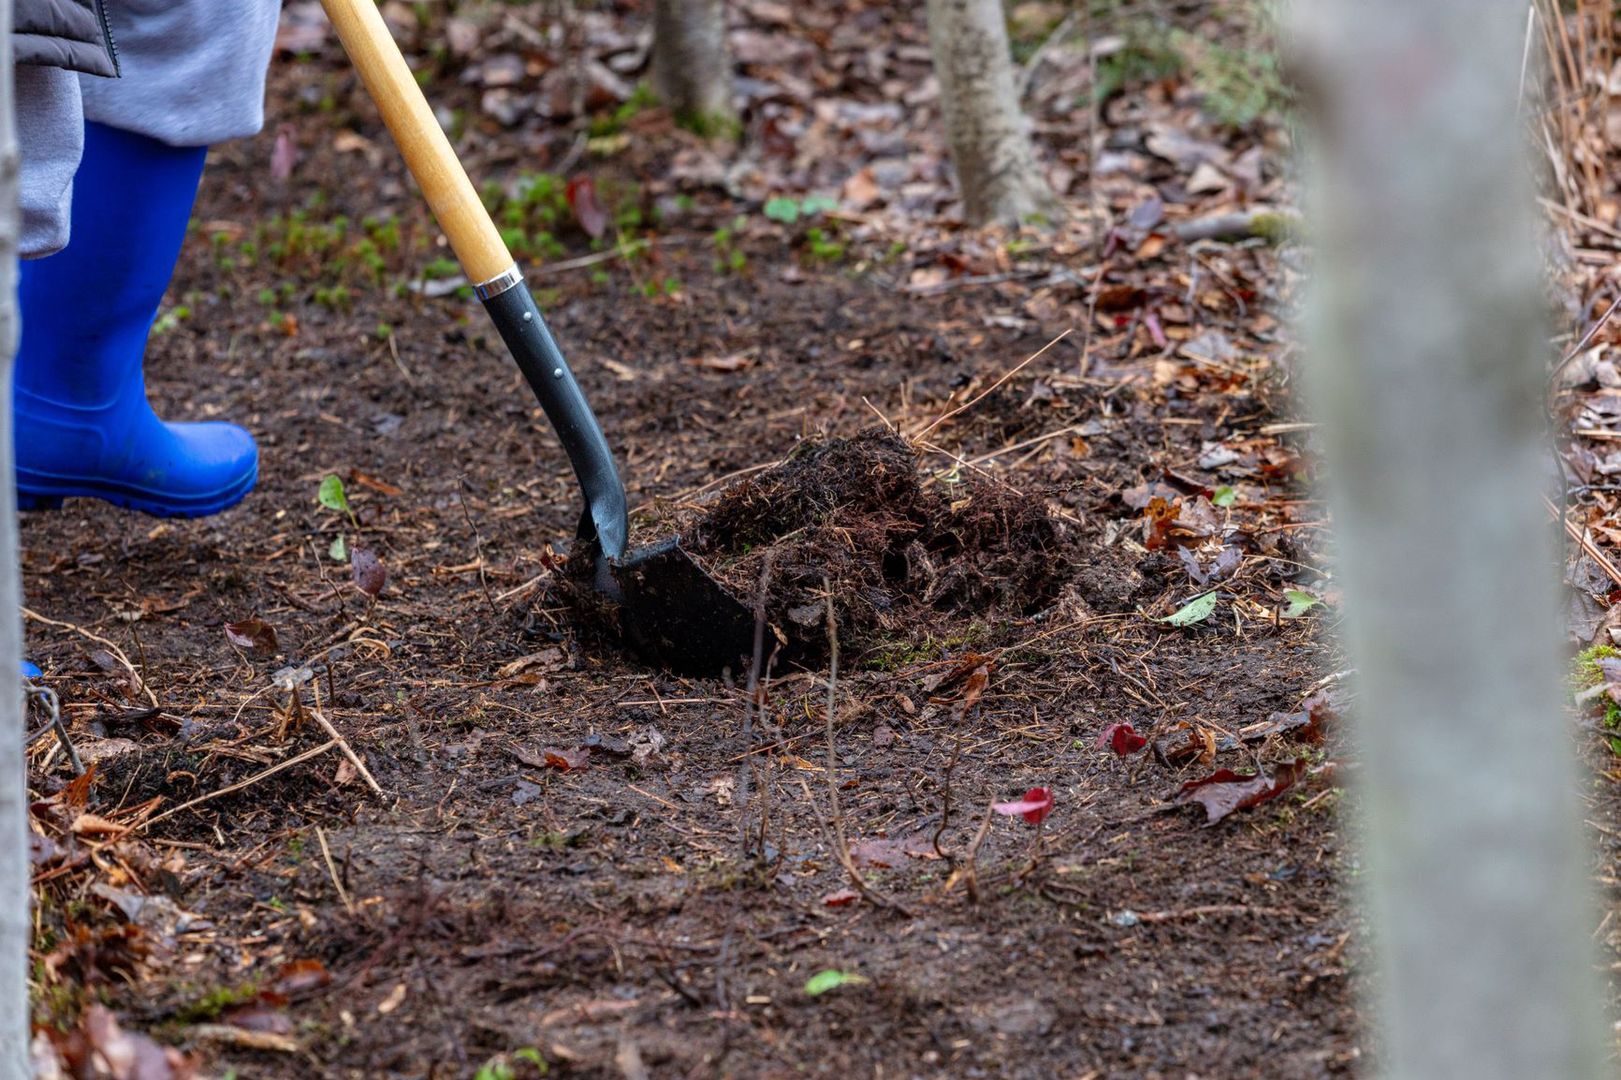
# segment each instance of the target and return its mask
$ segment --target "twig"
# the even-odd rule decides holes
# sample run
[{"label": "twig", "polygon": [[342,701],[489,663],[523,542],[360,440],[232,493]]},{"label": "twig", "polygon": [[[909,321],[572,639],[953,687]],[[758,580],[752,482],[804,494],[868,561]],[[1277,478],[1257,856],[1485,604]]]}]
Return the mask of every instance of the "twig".
[{"label": "twig", "polygon": [[387,797],[364,763],[347,741],[324,716],[317,703],[316,707],[308,712],[337,745],[345,756],[355,767],[372,792],[381,799]]},{"label": "twig", "polygon": [[1565,354],[1549,375],[1550,387],[1555,383],[1562,372],[1586,347],[1597,334],[1608,322],[1621,304],[1621,296],[1618,296],[1609,306],[1604,313],[1583,336],[1576,345]]},{"label": "twig", "polygon": [[329,590],[328,597],[337,599],[342,613],[347,616],[347,605],[342,593],[341,587],[329,578],[321,554],[315,542],[312,538],[309,543],[315,560],[318,574],[322,582]]},{"label": "twig", "polygon": [[1275,244],[1302,232],[1302,222],[1298,217],[1287,211],[1265,207],[1257,207],[1246,210],[1191,219],[1173,224],[1169,229],[1178,240],[1189,244],[1205,240],[1236,241],[1260,238]]},{"label": "twig", "polygon": [[1240,904],[1216,904],[1177,910],[1170,910],[1141,913],[1135,913],[1137,923],[1154,924],[1220,916],[1244,916],[1275,917],[1289,913],[1286,909]]},{"label": "twig", "polygon": [[1028,94],[1036,72],[1052,45],[1064,41],[1080,16],[1080,10],[1072,10],[1065,17],[1041,42],[1030,55],[1020,72],[1017,90],[1017,99],[1021,101]]},{"label": "twig", "polygon": [[465,477],[458,477],[458,498],[465,519],[474,536],[476,557],[478,565],[479,582],[485,598],[493,614],[499,615],[499,611],[489,589],[482,550],[482,541],[480,532],[470,513],[466,503],[464,490],[466,485]]},{"label": "twig", "polygon": [[523,583],[496,596],[495,602],[500,603],[520,594],[535,588],[551,575],[552,571],[548,569],[539,574],[534,576]]},{"label": "twig", "polygon": [[966,852],[962,868],[953,874],[942,891],[949,891],[959,873],[965,882],[970,901],[977,904],[979,900],[977,869],[977,859],[981,847],[988,836],[995,817],[994,810],[988,806],[985,816]]},{"label": "twig", "polygon": [[31,746],[35,740],[51,730],[55,732],[60,746],[67,756],[75,777],[84,776],[85,768],[62,719],[59,700],[54,690],[25,679],[23,683],[25,699],[38,699],[45,707],[48,719],[47,724],[28,738],[26,745]]},{"label": "twig", "polygon": [[[759,702],[759,689],[764,657],[764,640],[766,625],[766,606],[774,552],[768,551],[762,562],[755,607],[755,625],[751,663],[747,683],[744,720],[741,736],[744,746],[748,746],[752,736],[754,714]],[[739,766],[735,787],[738,807],[738,824],[740,852],[745,859],[750,856],[750,832],[748,828],[750,779],[754,768],[754,755],[748,754]],[[762,841],[764,834],[764,813],[762,809]],[[759,850],[763,856],[764,848],[763,841]]]},{"label": "twig", "polygon": [[1523,111],[1524,98],[1534,33],[1536,14],[1535,2],[1528,4],[1527,21],[1517,97],[1517,111]]},{"label": "twig", "polygon": [[[787,458],[780,458],[773,461],[753,465],[715,477],[701,485],[681,492],[672,497],[672,501],[679,502],[694,498],[710,490],[746,476],[773,468],[784,463]],[[648,509],[655,505],[654,500],[648,500],[631,509],[633,515]]]},{"label": "twig", "polygon": [[1080,431],[1083,425],[1072,425],[1015,443],[997,450],[988,452],[964,461],[967,466],[980,466],[994,459],[1013,452],[1029,448]]},{"label": "twig", "polygon": [[1004,374],[982,392],[966,403],[943,414],[910,437],[911,441],[918,442],[945,421],[971,408],[981,400],[1004,384],[1023,369],[1073,332],[1072,327],[1065,330],[1037,351]]},{"label": "twig", "polygon": [[246,779],[229,785],[163,812],[131,827],[131,832],[148,828],[157,822],[216,799],[245,789],[281,772],[319,756],[339,745],[341,740],[331,738],[329,741],[268,768]]},{"label": "twig", "polygon": [[952,809],[953,779],[955,769],[960,759],[964,735],[960,726],[958,727],[952,755],[945,768],[942,800],[941,821],[932,838],[932,844],[936,854],[955,869],[956,859],[941,846],[941,839],[949,825]]},{"label": "twig", "polygon": [[891,435],[899,435],[898,431],[894,423],[864,395],[861,400],[865,406],[877,416]]},{"label": "twig", "polygon": [[[959,468],[966,468],[989,482],[994,483],[1023,498],[1028,498],[1026,493],[1006,479],[986,469],[955,452],[931,442],[915,439],[912,444],[914,448],[937,454],[950,460]],[[1078,526],[1084,524],[1079,518],[1065,510],[1053,507],[1048,511],[1053,515]],[[932,474],[922,480],[922,486],[927,487],[937,482],[939,476]]]},{"label": "twig", "polygon": [[194,1024],[185,1028],[185,1036],[189,1039],[224,1043],[237,1048],[293,1054],[300,1052],[302,1048],[299,1042],[290,1036],[268,1031],[257,1031],[221,1023]]},{"label": "twig", "polygon": [[547,263],[531,269],[528,274],[533,277],[541,277],[587,267],[618,258],[624,258],[628,261],[629,256],[638,253],[646,247],[671,245],[683,242],[687,238],[678,236],[640,239],[629,245],[616,245],[608,250],[557,262]]},{"label": "twig", "polygon": [[414,383],[414,376],[404,363],[399,352],[396,336],[391,329],[387,337],[387,348],[396,367],[408,383]]},{"label": "twig", "polygon": [[355,909],[351,899],[341,881],[332,858],[324,831],[319,825],[315,829],[325,864],[338,895],[350,916],[355,915]]},{"label": "twig", "polygon": [[1550,514],[1561,521],[1567,533],[1588,556],[1592,558],[1616,585],[1621,585],[1621,570],[1590,540],[1585,531],[1559,512],[1552,502],[1544,496],[1543,500]]},{"label": "twig", "polygon": [[900,286],[898,291],[915,296],[935,296],[964,288],[1005,283],[1013,281],[1029,281],[1043,276],[1050,280],[1053,274],[1043,270],[1016,270],[1006,272],[961,276],[936,283]]},{"label": "twig", "polygon": [[[823,589],[830,654],[828,684],[828,698],[825,714],[825,728],[827,748],[827,776],[831,805],[832,832],[838,859],[855,889],[864,897],[877,905],[910,915],[905,907],[877,890],[864,879],[855,865],[849,849],[838,787],[835,724],[839,652],[833,591],[829,579],[824,575]],[[815,805],[807,784],[801,779],[808,799]]]},{"label": "twig", "polygon": [[45,617],[23,606],[21,613],[27,619],[47,625],[69,630],[106,647],[112,656],[120,662],[135,681],[135,686],[144,693],[154,708],[162,708],[154,693],[119,646],[108,639],[74,624]]}]

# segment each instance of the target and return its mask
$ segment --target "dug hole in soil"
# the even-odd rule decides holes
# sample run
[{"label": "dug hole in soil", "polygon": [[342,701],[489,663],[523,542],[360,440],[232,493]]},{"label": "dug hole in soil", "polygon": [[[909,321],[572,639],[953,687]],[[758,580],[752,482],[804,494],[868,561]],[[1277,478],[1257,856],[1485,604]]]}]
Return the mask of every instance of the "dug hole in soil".
[{"label": "dug hole in soil", "polygon": [[[920,655],[929,644],[969,642],[974,620],[1031,617],[1051,605],[1072,573],[1074,551],[1040,500],[999,481],[962,474],[944,483],[920,473],[918,450],[891,431],[869,430],[847,437],[815,437],[800,444],[781,462],[731,485],[686,515],[657,515],[640,532],[655,537],[671,529],[701,566],[751,610],[761,605],[773,639],[766,652],[782,664],[823,665],[835,634],[846,664],[892,664],[900,657]],[[569,592],[586,620],[599,619],[603,612],[590,587],[591,568],[578,560],[569,567],[576,586]],[[828,627],[827,597],[833,597],[835,628]]]}]

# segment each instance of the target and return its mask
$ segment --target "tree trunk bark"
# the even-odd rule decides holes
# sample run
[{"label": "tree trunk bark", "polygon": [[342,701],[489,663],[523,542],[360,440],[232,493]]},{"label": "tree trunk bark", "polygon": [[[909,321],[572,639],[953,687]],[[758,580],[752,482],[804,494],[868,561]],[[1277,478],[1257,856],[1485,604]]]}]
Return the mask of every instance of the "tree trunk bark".
[{"label": "tree trunk bark", "polygon": [[706,135],[734,135],[737,119],[732,97],[730,52],[727,46],[725,0],[654,0],[653,78],[655,91],[680,123]]},{"label": "tree trunk bark", "polygon": [[1295,5],[1304,94],[1316,134],[1310,233],[1319,247],[1306,376],[1322,426],[1350,649],[1362,686],[1356,705],[1367,872],[1363,879],[1375,943],[1370,1062],[1389,1077],[1587,1078],[1605,1075],[1602,1003],[1589,936],[1595,925],[1577,802],[1578,772],[1561,706],[1554,533],[1543,504],[1550,453],[1540,405],[1548,358],[1529,164],[1516,102],[1526,16],[1525,0],[1320,0]]},{"label": "tree trunk bark", "polygon": [[968,221],[978,226],[994,222],[1017,224],[1035,216],[1055,217],[1061,210],[1036,158],[1017,92],[1002,0],[927,0],[927,24],[936,75],[939,80],[945,124]]},{"label": "tree trunk bark", "polygon": [[16,289],[19,160],[14,121],[14,91],[11,40],[13,0],[0,0],[0,115],[0,1080],[26,1080],[31,1074],[28,1051],[30,1024],[27,977],[30,936],[30,877],[23,703],[20,683],[21,641],[20,590],[12,427],[12,371],[18,337]]}]

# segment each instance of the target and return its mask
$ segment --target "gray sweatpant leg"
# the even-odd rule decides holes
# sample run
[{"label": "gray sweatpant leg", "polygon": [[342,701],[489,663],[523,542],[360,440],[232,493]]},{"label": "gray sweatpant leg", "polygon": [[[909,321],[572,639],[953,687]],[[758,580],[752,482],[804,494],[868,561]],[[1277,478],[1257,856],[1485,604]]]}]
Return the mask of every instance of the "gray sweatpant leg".
[{"label": "gray sweatpant leg", "polygon": [[20,221],[19,253],[26,259],[55,253],[67,244],[72,183],[83,150],[83,120],[77,74],[63,69],[26,65],[15,67],[16,120],[21,159],[19,179]]},{"label": "gray sweatpant leg", "polygon": [[34,66],[17,67],[17,123],[22,162],[20,181],[23,224],[19,250],[24,259],[53,254],[67,243],[72,180],[82,155],[83,119],[92,120],[179,146],[201,146],[254,134],[262,127],[265,78],[279,16],[280,0],[108,0],[108,16],[118,45],[122,79],[104,79]]}]

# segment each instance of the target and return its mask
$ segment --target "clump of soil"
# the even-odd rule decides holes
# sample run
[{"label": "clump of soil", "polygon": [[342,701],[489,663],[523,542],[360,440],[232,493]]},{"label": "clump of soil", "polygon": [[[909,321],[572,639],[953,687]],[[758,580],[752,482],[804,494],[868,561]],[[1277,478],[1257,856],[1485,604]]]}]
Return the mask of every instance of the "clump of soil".
[{"label": "clump of soil", "polygon": [[991,481],[969,480],[949,485],[926,485],[911,445],[882,430],[810,442],[783,463],[725,489],[686,533],[687,549],[740,597],[753,599],[765,560],[770,559],[767,616],[801,646],[803,656],[816,659],[826,651],[824,596],[831,585],[843,645],[858,656],[960,635],[966,617],[1029,615],[1050,603],[1071,574],[1066,542],[1039,499]]}]

